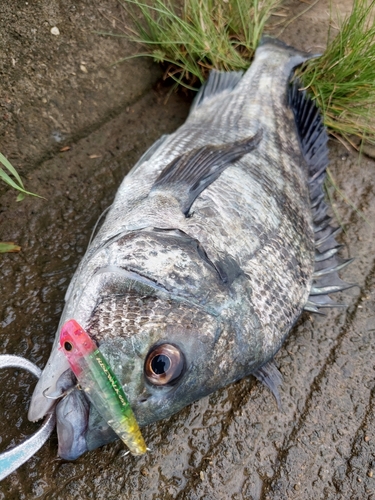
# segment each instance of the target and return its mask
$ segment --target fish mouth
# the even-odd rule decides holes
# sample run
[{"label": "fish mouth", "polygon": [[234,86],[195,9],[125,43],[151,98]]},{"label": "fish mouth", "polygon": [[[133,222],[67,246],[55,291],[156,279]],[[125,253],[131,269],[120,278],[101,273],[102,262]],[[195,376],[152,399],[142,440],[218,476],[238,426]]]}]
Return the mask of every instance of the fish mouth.
[{"label": "fish mouth", "polygon": [[118,436],[106,422],[102,418],[80,389],[75,388],[66,395],[56,406],[56,425],[58,440],[58,456],[65,460],[75,460],[87,451],[91,451],[106,444],[110,443],[118,439]]},{"label": "fish mouth", "polygon": [[[82,389],[93,406],[129,449],[132,454],[140,455],[146,452],[146,445],[127,397],[121,384],[106,358],[99,349],[97,344],[81,326],[74,320],[69,320],[62,327],[60,337],[60,349],[65,353],[78,384],[78,388]],[[70,398],[62,402],[58,410],[58,420],[60,427],[57,434],[62,435],[66,429],[73,442],[68,447],[69,451],[77,443],[79,454],[86,449],[83,437],[86,432],[86,427],[88,407],[85,400],[75,391]],[[64,389],[66,385],[63,374],[58,383]],[[68,387],[72,382],[72,376],[67,370]],[[63,445],[67,440],[62,440]]]},{"label": "fish mouth", "polygon": [[75,460],[88,450],[85,437],[87,429],[89,417],[89,403],[83,393],[77,389],[73,389],[56,405],[56,424],[58,439],[58,456],[67,460]]},{"label": "fish mouth", "polygon": [[71,370],[69,364],[65,357],[54,345],[51,355],[35,388],[32,398],[28,413],[28,419],[34,422],[43,418],[47,413],[51,411],[56,402],[54,398],[48,398],[49,394],[59,393],[58,384],[60,378],[67,370]]},{"label": "fish mouth", "polygon": [[81,388],[77,385],[77,381],[72,371],[68,368],[59,378],[56,384],[58,391],[56,394],[45,394],[46,398],[58,399],[55,410],[56,418],[56,425],[58,440],[58,456],[63,459],[68,460],[75,460],[85,452],[116,440],[118,437],[110,427],[101,417],[94,407],[90,402]]},{"label": "fish mouth", "polygon": [[[73,385],[62,395],[61,399],[56,406],[56,424],[58,439],[58,456],[63,459],[68,460],[74,460],[87,451],[91,451],[106,444],[110,443],[121,438],[129,448],[131,453],[135,454],[129,443],[124,441],[123,437],[115,432],[112,428],[103,418],[98,411],[95,406],[88,398],[83,390],[78,386],[74,380],[75,385]],[[69,369],[59,378],[58,385],[61,385],[61,380],[70,378],[73,381],[74,375]]]}]

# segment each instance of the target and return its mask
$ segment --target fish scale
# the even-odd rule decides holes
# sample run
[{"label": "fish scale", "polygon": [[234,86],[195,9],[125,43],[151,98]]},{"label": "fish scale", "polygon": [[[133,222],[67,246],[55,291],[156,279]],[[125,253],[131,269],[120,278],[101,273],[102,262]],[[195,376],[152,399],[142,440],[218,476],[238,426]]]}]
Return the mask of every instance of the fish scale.
[{"label": "fish scale", "polygon": [[[100,350],[122,386],[139,425],[145,425],[170,416],[192,402],[252,373],[272,390],[279,405],[281,377],[272,359],[304,309],[315,312],[334,303],[326,294],[348,287],[336,274],[348,263],[336,255],[335,231],[327,214],[322,189],[327,163],[327,136],[317,108],[298,87],[298,82],[291,83],[294,68],[312,57],[272,39],[265,39],[256,52],[254,60],[246,74],[213,72],[196,97],[187,120],[175,133],[161,138],[147,151],[123,181],[101,227],[89,247],[68,289],[60,326],[72,318],[98,342]],[[116,438],[91,402],[88,421],[78,415],[78,403],[84,396],[74,389],[56,409],[61,437],[69,425],[86,440],[86,449],[93,449]],[[49,387],[52,391],[69,366],[59,354],[56,341],[50,358],[35,391],[29,413],[31,421],[41,417],[51,405],[42,394]],[[62,437],[59,448],[62,458],[79,456],[85,449]]]}]

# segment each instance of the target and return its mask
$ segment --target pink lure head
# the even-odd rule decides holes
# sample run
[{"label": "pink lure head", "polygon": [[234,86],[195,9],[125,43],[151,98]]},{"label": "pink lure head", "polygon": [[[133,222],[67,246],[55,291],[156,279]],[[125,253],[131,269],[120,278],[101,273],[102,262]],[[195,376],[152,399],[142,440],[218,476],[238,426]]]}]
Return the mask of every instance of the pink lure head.
[{"label": "pink lure head", "polygon": [[62,326],[60,334],[60,350],[64,353],[68,360],[75,375],[81,371],[79,361],[83,357],[85,357],[97,349],[97,346],[87,333],[74,319],[68,321]]}]

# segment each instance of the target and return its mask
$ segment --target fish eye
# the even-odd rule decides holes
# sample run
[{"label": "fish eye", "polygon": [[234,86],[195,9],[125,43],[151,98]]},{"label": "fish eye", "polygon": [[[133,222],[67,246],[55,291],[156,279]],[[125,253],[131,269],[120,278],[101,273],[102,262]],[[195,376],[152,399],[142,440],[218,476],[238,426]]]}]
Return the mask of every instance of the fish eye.
[{"label": "fish eye", "polygon": [[73,349],[73,345],[69,342],[67,340],[64,344],[64,349],[69,352],[70,351]]},{"label": "fish eye", "polygon": [[153,348],[147,355],[144,368],[146,378],[152,384],[160,386],[176,383],[180,378],[184,370],[185,364],[184,354],[176,346],[169,344],[162,344]]}]

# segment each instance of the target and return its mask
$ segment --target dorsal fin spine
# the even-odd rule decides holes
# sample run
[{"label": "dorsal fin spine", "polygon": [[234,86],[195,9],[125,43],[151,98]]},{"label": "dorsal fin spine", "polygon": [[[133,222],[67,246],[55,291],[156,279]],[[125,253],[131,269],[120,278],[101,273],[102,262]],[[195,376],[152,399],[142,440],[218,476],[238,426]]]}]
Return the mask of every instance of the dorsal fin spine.
[{"label": "dorsal fin spine", "polygon": [[[337,256],[338,245],[335,238],[341,228],[335,228],[330,225],[331,219],[327,214],[327,206],[324,199],[323,185],[328,164],[328,138],[319,110],[314,102],[307,95],[306,91],[299,90],[300,82],[296,79],[291,85],[289,96],[289,101],[294,114],[297,131],[307,170],[308,180],[315,237],[316,255],[316,269],[313,276],[313,283],[305,309],[311,312],[319,312],[319,307],[332,307],[336,305],[327,295],[354,286],[339,279],[338,272],[351,263],[353,259],[343,260]],[[317,301],[316,296],[322,296],[321,300]]]},{"label": "dorsal fin spine", "polygon": [[243,75],[243,71],[221,72],[223,71],[212,70],[209,75],[208,79],[202,86],[198,92],[193,102],[191,107],[190,114],[194,113],[194,110],[198,108],[209,98],[219,94],[225,91],[230,91],[234,89],[237,85],[241,79]]}]

